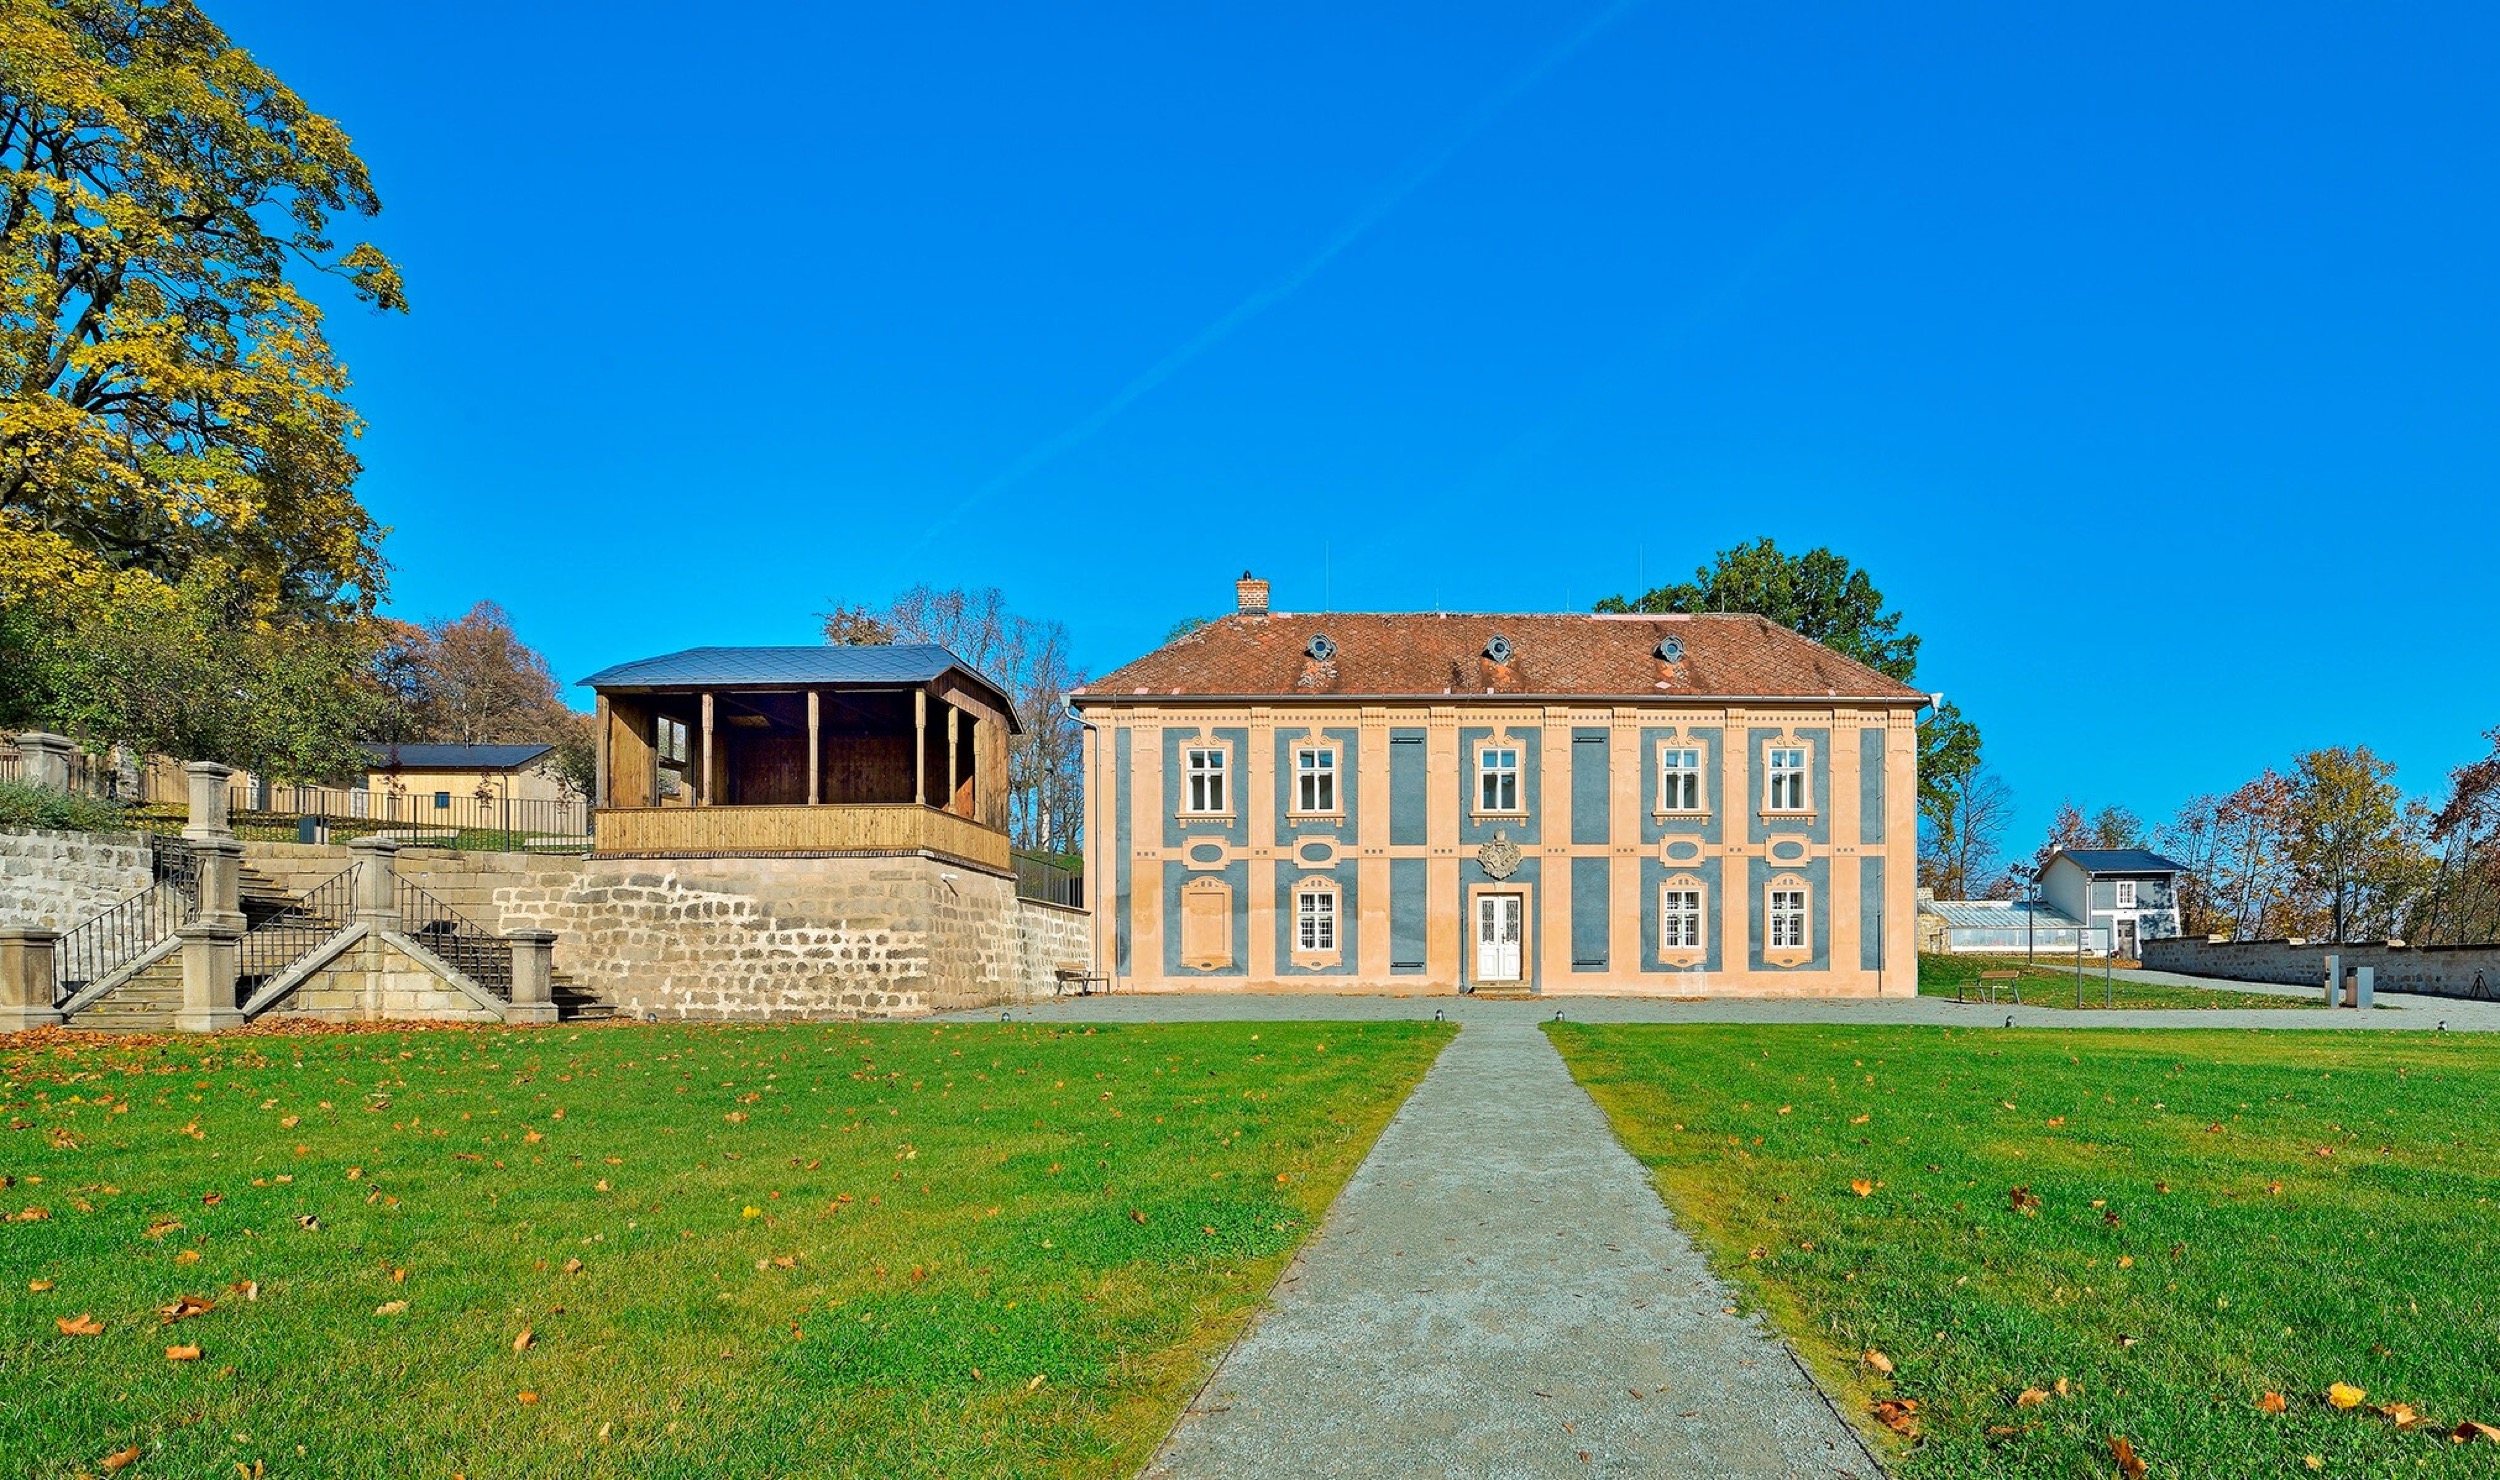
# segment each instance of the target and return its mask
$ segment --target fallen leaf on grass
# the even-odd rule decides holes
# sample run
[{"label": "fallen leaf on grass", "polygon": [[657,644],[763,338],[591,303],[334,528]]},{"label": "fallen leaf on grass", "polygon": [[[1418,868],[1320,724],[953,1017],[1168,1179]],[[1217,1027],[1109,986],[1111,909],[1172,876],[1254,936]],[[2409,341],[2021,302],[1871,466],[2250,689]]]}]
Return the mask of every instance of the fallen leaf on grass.
[{"label": "fallen leaf on grass", "polygon": [[2270,1414],[2280,1414],[2286,1412],[2288,1407],[2287,1399],[2280,1393],[2271,1391],[2262,1395],[2257,1401],[2256,1406],[2259,1411]]},{"label": "fallen leaf on grass", "polygon": [[1863,1359],[1867,1366],[1886,1376],[1892,1375],[1895,1370],[1894,1362],[1884,1353],[1876,1349],[1870,1349],[1865,1352]]},{"label": "fallen leaf on grass", "polygon": [[134,1463],[141,1457],[142,1451],[138,1445],[134,1445],[106,1456],[100,1461],[100,1467],[109,1472],[116,1472]]},{"label": "fallen leaf on grass", "polygon": [[187,1248],[178,1252],[174,1261],[179,1265],[190,1265],[198,1263],[201,1257],[200,1252],[194,1248]]},{"label": "fallen leaf on grass", "polygon": [[56,1318],[56,1327],[62,1335],[92,1336],[103,1334],[104,1327],[93,1319],[91,1313],[83,1313],[73,1318]]},{"label": "fallen leaf on grass", "polygon": [[185,1294],[171,1304],[158,1308],[162,1323],[168,1325],[204,1314],[215,1308],[213,1302],[201,1297]]},{"label": "fallen leaf on grass", "polygon": [[1046,1383],[1046,1375],[1037,1374],[1027,1383],[1027,1392],[1036,1391]]},{"label": "fallen leaf on grass", "polygon": [[383,1303],[375,1308],[374,1315],[378,1316],[392,1316],[402,1313],[408,1308],[409,1302],[403,1299],[399,1299]]},{"label": "fallen leaf on grass", "polygon": [[1856,1116],[1852,1117],[1849,1123],[1853,1125],[1865,1124],[1871,1119],[1870,1115],[1862,1113]]},{"label": "fallen leaf on grass", "polygon": [[534,1344],[534,1331],[529,1327],[525,1326],[514,1338],[512,1344],[512,1350],[516,1352],[524,1351]]},{"label": "fallen leaf on grass", "polygon": [[535,1405],[539,1400],[539,1395],[536,1391],[525,1390],[518,1393],[517,1400],[523,1405]]},{"label": "fallen leaf on grass", "polygon": [[2017,1407],[2043,1406],[2048,1402],[2050,1395],[2048,1391],[2040,1388],[2026,1388],[2020,1392],[2015,1401]]},{"label": "fallen leaf on grass", "polygon": [[237,1281],[229,1285],[230,1292],[240,1295],[249,1302],[256,1302],[260,1286],[254,1281]]},{"label": "fallen leaf on grass", "polygon": [[2332,1383],[2326,1394],[2329,1404],[2338,1409],[2350,1409],[2359,1405],[2367,1394],[2365,1389],[2341,1381]]},{"label": "fallen leaf on grass", "polygon": [[583,1262],[577,1257],[567,1259],[562,1267],[563,1272],[567,1274],[578,1274],[584,1267]]},{"label": "fallen leaf on grass", "polygon": [[150,1222],[145,1231],[146,1236],[152,1239],[161,1239],[172,1232],[181,1230],[184,1226],[180,1221],[169,1218],[161,1218]]},{"label": "fallen leaf on grass", "polygon": [[2121,1475],[2130,1480],[2136,1480],[2147,1473],[2148,1465],[2136,1453],[2130,1440],[2124,1436],[2112,1436],[2110,1446]]},{"label": "fallen leaf on grass", "polygon": [[42,1293],[54,1289],[54,1281],[47,1279],[35,1279],[29,1281],[28,1288],[31,1293]]},{"label": "fallen leaf on grass", "polygon": [[317,1216],[308,1213],[299,1215],[296,1220],[300,1227],[308,1231],[318,1231],[321,1225]]},{"label": "fallen leaf on grass", "polygon": [[2402,1431],[2421,1424],[2422,1416],[2407,1403],[2393,1402],[2376,1406],[2376,1411],[2391,1420],[2395,1427]]},{"label": "fallen leaf on grass", "polygon": [[2454,1443],[2468,1443],[2478,1437],[2496,1444],[2500,1444],[2500,1427],[2471,1420],[2460,1422],[2449,1436]]},{"label": "fallen leaf on grass", "polygon": [[1850,1190],[1857,1196],[1862,1198],[1870,1196],[1874,1189],[1872,1183],[1865,1179],[1853,1179],[1850,1184]]},{"label": "fallen leaf on grass", "polygon": [[196,1345],[170,1345],[164,1349],[167,1361],[178,1362],[199,1360],[202,1349]]},{"label": "fallen leaf on grass", "polygon": [[2026,1216],[2034,1216],[2041,1205],[2041,1198],[2026,1186],[2016,1186],[2008,1190],[2009,1205],[2012,1209]]},{"label": "fallen leaf on grass", "polygon": [[1915,1437],[1917,1432],[1916,1414],[1920,1404],[1914,1399],[1884,1399],[1872,1405],[1871,1412],[1878,1422],[1891,1431],[1906,1437]]}]

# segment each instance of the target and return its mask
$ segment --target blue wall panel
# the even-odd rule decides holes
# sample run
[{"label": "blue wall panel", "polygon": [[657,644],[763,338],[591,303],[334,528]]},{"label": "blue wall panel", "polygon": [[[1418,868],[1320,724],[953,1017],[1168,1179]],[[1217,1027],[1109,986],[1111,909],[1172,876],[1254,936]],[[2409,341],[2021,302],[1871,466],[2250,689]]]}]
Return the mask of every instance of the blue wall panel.
[{"label": "blue wall panel", "polygon": [[1604,857],[1575,857],[1571,862],[1571,947],[1573,970],[1601,971],[1607,968],[1609,956],[1611,859]]},{"label": "blue wall panel", "polygon": [[1609,840],[1611,794],[1609,773],[1611,732],[1603,728],[1582,728],[1572,731],[1571,762],[1571,841],[1575,844],[1606,844]]},{"label": "blue wall panel", "polygon": [[1427,916],[1429,907],[1426,859],[1392,859],[1390,869],[1391,970],[1395,973],[1420,973],[1427,968]]},{"label": "blue wall panel", "polygon": [[1869,843],[1885,842],[1886,783],[1885,751],[1887,732],[1879,727],[1860,730],[1860,838]]},{"label": "blue wall panel", "polygon": [[1886,859],[1879,854],[1860,858],[1860,935],[1861,969],[1872,971],[1883,966],[1887,943],[1883,938]]},{"label": "blue wall panel", "polygon": [[1399,846],[1421,846],[1427,841],[1428,779],[1427,731],[1420,729],[1392,729],[1389,736],[1390,777],[1390,843]]}]

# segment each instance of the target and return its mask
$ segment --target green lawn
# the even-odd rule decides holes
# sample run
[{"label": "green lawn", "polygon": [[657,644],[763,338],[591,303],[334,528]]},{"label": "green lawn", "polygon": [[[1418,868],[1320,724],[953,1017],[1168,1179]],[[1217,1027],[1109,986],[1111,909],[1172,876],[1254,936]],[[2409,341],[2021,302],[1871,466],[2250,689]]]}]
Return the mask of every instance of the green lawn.
[{"label": "green lawn", "polygon": [[[1978,981],[1981,972],[2016,970],[2025,1006],[2073,1009],[2077,1003],[2077,979],[2071,958],[2061,963],[2044,956],[2030,965],[2021,957],[1922,954],[1919,958],[1919,994],[1952,998],[1960,990],[1973,1000],[1985,1000]],[[2321,993],[2295,997],[2263,992],[2106,980],[2100,966],[2087,962],[2082,981],[2082,1006],[2087,1010],[2104,1008],[2187,1009],[2292,1009],[2324,1006]],[[2000,1001],[2010,1001],[2003,983],[1998,984]]]},{"label": "green lawn", "polygon": [[[0,1214],[0,1450],[10,1474],[75,1475],[136,1444],[140,1474],[455,1475],[1128,1475],[1135,1469],[1440,1048],[1446,1027],[1379,1024],[1053,1028],[995,1025],[695,1026],[228,1036],[115,1046],[0,1046]],[[215,1308],[169,1327],[158,1313],[187,1295]],[[62,1332],[87,1315],[101,1335]]]},{"label": "green lawn", "polygon": [[[1554,1025],[1551,1037],[1715,1264],[1781,1325],[1853,1412],[1885,1399],[1916,1401],[1899,1467],[1907,1477],[2117,1474],[2110,1439],[2123,1435],[2158,1476],[2500,1474],[2500,1446],[2450,1441],[2459,1423],[2500,1424],[2500,1155],[2492,1111],[2500,1041],[2460,1035]],[[2349,1411],[2324,1396],[2338,1382],[2367,1392]],[[2422,1419],[2402,1427],[2380,1405],[2406,1404]],[[2282,1394],[2286,1412],[2260,1411],[2266,1393]]]}]

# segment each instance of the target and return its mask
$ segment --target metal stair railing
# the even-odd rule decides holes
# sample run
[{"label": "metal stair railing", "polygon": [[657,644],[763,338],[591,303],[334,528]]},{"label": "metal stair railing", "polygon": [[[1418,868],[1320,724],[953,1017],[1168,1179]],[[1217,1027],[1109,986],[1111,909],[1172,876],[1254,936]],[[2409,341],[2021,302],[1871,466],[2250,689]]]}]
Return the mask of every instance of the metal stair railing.
[{"label": "metal stair railing", "polygon": [[508,941],[470,920],[403,876],[396,879],[394,902],[401,921],[401,931],[492,994],[508,1002],[512,992],[512,946]]},{"label": "metal stair railing", "polygon": [[61,936],[55,947],[55,1006],[67,1002],[79,992],[148,953],[191,919],[196,909],[196,875],[160,879],[144,891],[113,906]]},{"label": "metal stair railing", "polygon": [[240,952],[239,987],[244,992],[269,980],[354,923],[356,867],[351,866],[243,935]]}]

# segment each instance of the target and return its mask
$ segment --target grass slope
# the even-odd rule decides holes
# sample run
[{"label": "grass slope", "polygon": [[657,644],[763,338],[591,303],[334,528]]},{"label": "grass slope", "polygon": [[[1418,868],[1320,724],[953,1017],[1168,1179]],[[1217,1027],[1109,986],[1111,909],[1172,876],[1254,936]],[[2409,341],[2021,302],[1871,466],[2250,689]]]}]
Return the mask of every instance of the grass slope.
[{"label": "grass slope", "polygon": [[[1716,1264],[1768,1309],[1850,1407],[1914,1398],[1919,1438],[1900,1463],[1906,1476],[2068,1476],[2118,1473],[2109,1441],[2123,1435],[2158,1475],[2500,1473],[2500,1448],[2450,1440],[2459,1422],[2500,1423],[2500,1138],[2492,1134],[2490,1093],[2500,1042],[2450,1035],[1549,1025],[1555,1043]],[[2339,1410],[2323,1396],[2337,1382],[2366,1390],[2360,1406]],[[2424,1420],[2401,1430],[2381,1403],[2409,1404]],[[1872,1349],[1896,1365],[1887,1381],[1862,1354]],[[2287,1412],[2260,1411],[2266,1393],[2284,1394]]]},{"label": "grass slope", "polygon": [[[1445,1027],[1384,1023],[1102,1027],[821,1025],[237,1036],[102,1047],[50,1041],[1,1049],[0,1215],[0,1449],[11,1473],[77,1474],[136,1444],[147,1474],[453,1475],[1124,1475],[1132,1472],[1447,1038]],[[165,1327],[158,1312],[188,1294],[215,1302],[208,1313]],[[169,1362],[165,1348],[197,1344],[198,1360]],[[87,1314],[101,1335],[61,1332]]]},{"label": "grass slope", "polygon": [[[1919,994],[1952,998],[1960,988],[1974,1001],[1985,999],[1978,980],[1984,971],[2018,970],[2024,1003],[2032,1007],[2074,1009],[2077,1001],[2076,976],[2071,959],[2062,964],[2046,957],[2028,966],[2022,957],[1921,954],[1919,958]],[[2296,997],[2264,992],[2106,980],[2098,966],[2087,965],[2082,986],[2083,1009],[2277,1009],[2324,1008],[2319,993]],[[2011,1001],[2000,982],[1999,1001]]]}]

